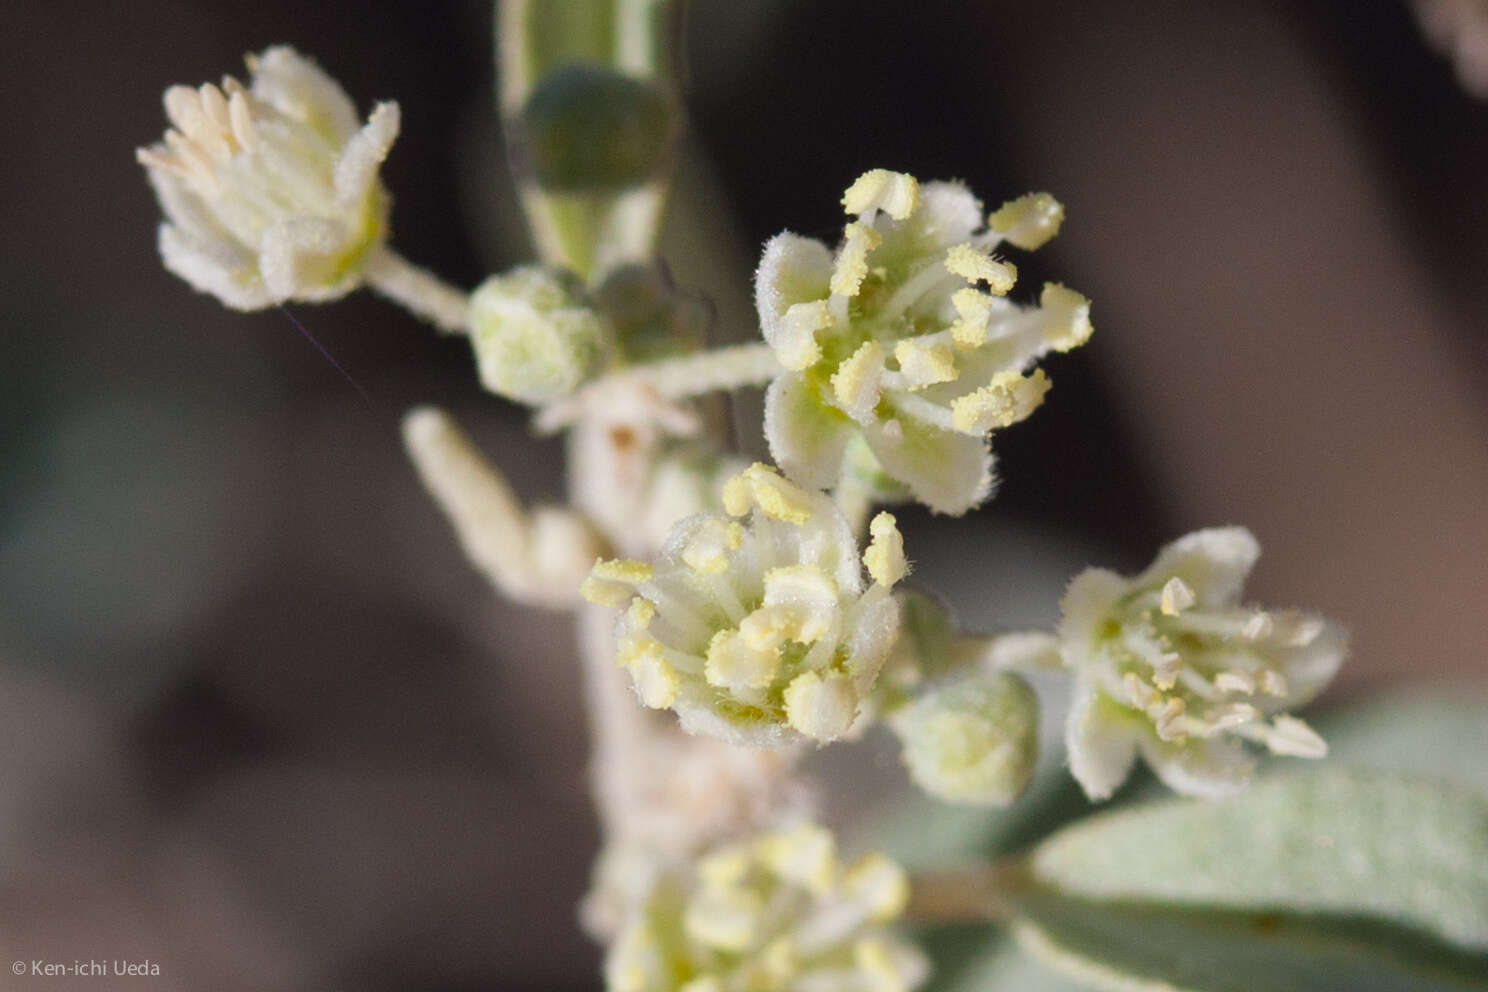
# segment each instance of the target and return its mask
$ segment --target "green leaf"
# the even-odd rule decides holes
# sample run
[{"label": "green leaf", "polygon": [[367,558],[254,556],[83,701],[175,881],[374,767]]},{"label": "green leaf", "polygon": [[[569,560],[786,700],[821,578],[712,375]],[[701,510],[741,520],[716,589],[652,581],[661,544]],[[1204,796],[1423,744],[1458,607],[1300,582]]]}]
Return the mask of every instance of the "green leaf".
[{"label": "green leaf", "polygon": [[1318,714],[1314,725],[1329,743],[1329,764],[1411,773],[1450,780],[1488,793],[1488,754],[1488,687],[1470,684],[1458,687],[1450,695],[1440,690],[1403,695],[1393,694]]},{"label": "green leaf", "polygon": [[1468,948],[1488,951],[1488,797],[1452,786],[1385,773],[1339,769],[1261,781],[1244,794],[1224,802],[1167,801],[1102,815],[1062,831],[1036,847],[1031,861],[1037,878],[1070,894],[1100,899],[1127,899],[1266,910],[1362,914],[1421,927]]},{"label": "green leaf", "polygon": [[1488,988],[1488,797],[1458,786],[1373,771],[1326,769],[1316,773],[1263,781],[1236,798],[1216,803],[1188,800],[1153,803],[1095,817],[1061,831],[1036,847],[1029,858],[1030,885],[1013,896],[1020,919],[1014,927],[1022,945],[1074,976],[1103,988],[1172,988],[1202,990]]},{"label": "green leaf", "polygon": [[1019,903],[1025,918],[1013,927],[1019,943],[1036,957],[1092,988],[1165,992],[1310,992],[1322,989],[1356,992],[1419,992],[1488,989],[1488,955],[1467,952],[1407,929],[1356,918],[1196,909],[1140,903],[1081,900],[1042,888],[1025,893]]}]

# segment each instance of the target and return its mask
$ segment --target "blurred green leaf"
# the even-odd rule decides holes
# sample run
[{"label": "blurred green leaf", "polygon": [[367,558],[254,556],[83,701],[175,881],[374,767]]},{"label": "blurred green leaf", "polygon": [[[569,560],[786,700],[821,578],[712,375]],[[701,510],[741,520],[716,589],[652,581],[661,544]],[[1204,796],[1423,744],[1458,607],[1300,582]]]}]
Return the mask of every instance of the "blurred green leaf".
[{"label": "blurred green leaf", "polygon": [[1175,988],[1203,990],[1347,988],[1355,989],[1488,988],[1488,797],[1459,786],[1380,772],[1332,768],[1258,783],[1242,795],[1219,803],[1175,799],[1104,814],[1063,830],[1036,847],[1030,856],[1031,886],[1013,897],[1023,918],[1015,927],[1024,946],[1080,979],[1108,988]]},{"label": "blurred green leaf", "polygon": [[1313,773],[1261,781],[1239,796],[1222,802],[1166,801],[1098,816],[1056,834],[1036,847],[1030,860],[1037,879],[1070,895],[1106,900],[1123,899],[1219,907],[1371,916],[1421,928],[1468,949],[1488,950],[1488,797],[1454,786],[1378,772],[1325,768]]},{"label": "blurred green leaf", "polygon": [[[1072,898],[1049,889],[1034,889],[1019,900],[1027,919],[1016,927],[1019,942],[1040,959],[1095,989],[1212,992],[1314,992],[1323,988],[1359,992],[1417,992],[1488,989],[1488,955],[1463,951],[1407,928],[1349,917],[1228,911]],[[958,987],[969,992],[974,986],[965,982]]]},{"label": "blurred green leaf", "polygon": [[1463,686],[1451,693],[1441,690],[1424,693],[1383,695],[1365,702],[1319,714],[1314,723],[1330,745],[1329,764],[1413,773],[1450,780],[1488,792],[1488,686]]}]

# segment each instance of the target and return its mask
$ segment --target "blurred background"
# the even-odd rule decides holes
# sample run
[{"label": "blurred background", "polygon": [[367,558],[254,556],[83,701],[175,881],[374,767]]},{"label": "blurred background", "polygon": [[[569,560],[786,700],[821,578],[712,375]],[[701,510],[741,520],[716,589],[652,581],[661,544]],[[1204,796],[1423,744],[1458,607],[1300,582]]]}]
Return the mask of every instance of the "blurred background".
[{"label": "blurred background", "polygon": [[[385,169],[399,251],[464,286],[527,255],[493,110],[490,12],[487,4],[132,2],[5,4],[0,205],[0,959],[146,958],[161,966],[149,989],[596,990],[599,956],[573,915],[598,838],[583,786],[586,741],[567,618],[504,605],[469,568],[399,450],[398,417],[418,402],[449,406],[530,498],[561,496],[560,445],[529,436],[524,411],[480,392],[468,351],[365,292],[328,307],[292,309],[368,394],[364,400],[279,311],[235,315],[163,272],[153,248],[158,212],[132,152],[163,132],[162,89],[242,73],[242,54],[284,41],[315,57],[365,109],[377,98],[401,102],[405,129]],[[1036,417],[996,436],[1002,485],[995,501],[960,522],[909,509],[901,517],[919,582],[943,592],[973,628],[1051,623],[1066,579],[1088,563],[1137,570],[1162,542],[1203,524],[1247,523],[1266,549],[1250,592],[1259,602],[1312,606],[1351,627],[1354,656],[1325,703],[1424,682],[1482,688],[1488,567],[1488,104],[1467,94],[1403,2],[898,3],[695,0],[686,24],[688,134],[664,240],[678,282],[715,298],[718,342],[751,337],[750,277],[760,244],[782,228],[833,239],[842,187],[874,165],[963,180],[992,203],[1038,188],[1067,204],[1064,233],[1023,268],[1027,285],[1055,277],[1095,299],[1093,343],[1047,363],[1056,388]],[[891,751],[868,743],[854,789],[880,795],[902,785]]]}]

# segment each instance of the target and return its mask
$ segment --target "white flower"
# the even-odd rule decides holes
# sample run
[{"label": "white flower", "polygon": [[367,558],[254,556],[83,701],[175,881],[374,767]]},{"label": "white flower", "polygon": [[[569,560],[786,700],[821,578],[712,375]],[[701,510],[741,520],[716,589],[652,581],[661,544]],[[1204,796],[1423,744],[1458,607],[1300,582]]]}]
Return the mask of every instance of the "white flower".
[{"label": "white flower", "polygon": [[1075,698],[1065,733],[1072,771],[1091,798],[1107,798],[1125,779],[1138,750],[1164,782],[1179,793],[1218,797],[1240,789],[1248,781],[1254,762],[1242,744],[1247,741],[1265,745],[1273,753],[1315,758],[1324,756],[1327,744],[1304,723],[1284,712],[1311,700],[1333,676],[1345,655],[1345,636],[1338,624],[1293,610],[1268,611],[1240,605],[1243,582],[1260,554],[1254,537],[1241,527],[1196,531],[1165,547],[1147,570],[1130,580],[1104,569],[1087,569],[1072,582],[1064,598],[1060,636],[1062,658],[1076,673]]},{"label": "white flower", "polygon": [[289,300],[317,301],[339,297],[357,286],[369,258],[386,237],[389,197],[378,180],[378,169],[398,134],[400,117],[396,103],[377,104],[365,126],[359,126],[354,105],[336,82],[296,51],[281,45],[249,57],[250,87],[228,77],[220,88],[174,86],[165,93],[164,106],[172,124],[162,143],[138,151],[167,218],[159,230],[159,246],[165,266],[196,288],[239,310],[256,310]]},{"label": "white flower", "polygon": [[879,853],[870,853],[845,866],[838,859],[832,834],[819,827],[807,825],[768,834],[709,854],[688,868],[658,877],[606,957],[607,992],[756,992],[773,989],[807,992],[908,992],[925,979],[929,967],[918,949],[894,935],[886,925],[904,913],[910,890],[903,869]]},{"label": "white flower", "polygon": [[893,517],[883,512],[872,522],[873,541],[862,557],[874,582],[865,590],[855,542],[846,521],[828,497],[794,485],[758,462],[725,485],[722,498],[727,515],[698,515],[677,523],[657,563],[626,560],[598,562],[582,591],[593,601],[627,608],[619,623],[617,659],[630,673],[643,704],[676,710],[685,730],[754,746],[775,746],[805,737],[825,743],[851,730],[898,633],[898,610],[890,588],[907,570]]},{"label": "white flower", "polygon": [[915,498],[941,513],[960,514],[985,499],[992,488],[992,460],[985,441],[988,432],[1024,419],[1040,404],[1050,382],[1032,363],[1050,350],[1067,351],[1085,342],[1091,333],[1088,299],[1055,283],[1044,285],[1037,307],[1018,306],[1005,297],[1015,283],[1016,269],[992,255],[1003,241],[1030,250],[1054,236],[1063,210],[1048,194],[1031,194],[1005,205],[984,221],[981,203],[959,183],[935,182],[921,186],[910,176],[876,169],[859,178],[843,198],[851,221],[835,254],[824,243],[786,232],[767,243],[756,277],[756,303],[765,339],[787,371],[772,383],[766,395],[766,432],[772,453],[787,475],[803,484],[826,489],[836,481],[850,439],[860,434],[886,475],[906,486]]}]

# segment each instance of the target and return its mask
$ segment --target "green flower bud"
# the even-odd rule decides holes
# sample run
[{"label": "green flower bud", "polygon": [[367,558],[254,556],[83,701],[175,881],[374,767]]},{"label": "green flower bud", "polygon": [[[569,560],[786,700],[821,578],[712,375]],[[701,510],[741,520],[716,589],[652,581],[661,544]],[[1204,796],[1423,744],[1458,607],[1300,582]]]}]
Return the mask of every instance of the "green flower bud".
[{"label": "green flower bud", "polygon": [[612,193],[642,185],[659,173],[669,152],[675,127],[673,105],[662,87],[597,65],[573,63],[548,72],[528,97],[520,113],[523,159],[540,189],[557,193]]},{"label": "green flower bud", "polygon": [[545,403],[571,392],[596,371],[606,351],[607,330],[600,316],[588,306],[577,280],[566,272],[529,265],[488,279],[470,296],[470,335],[483,385],[497,394],[529,404]]},{"label": "green flower bud", "polygon": [[1005,806],[1020,795],[1028,784],[1038,757],[1038,700],[1026,681],[1009,673],[990,674],[978,672],[967,677],[932,687],[893,716],[892,725],[903,744],[903,758],[914,781],[930,794],[947,801],[967,804]]}]

